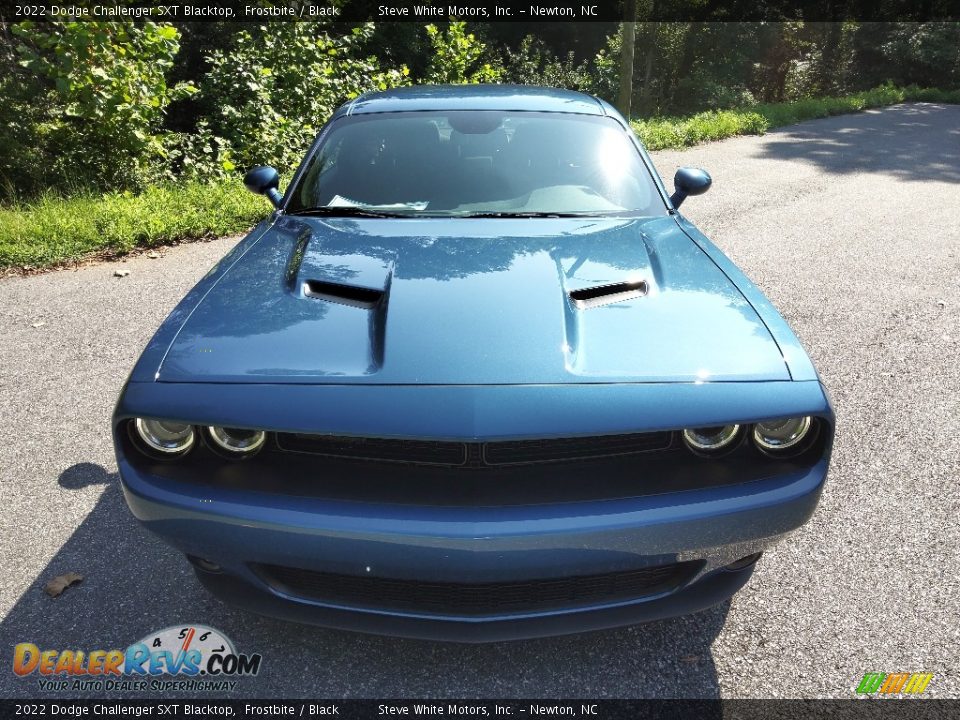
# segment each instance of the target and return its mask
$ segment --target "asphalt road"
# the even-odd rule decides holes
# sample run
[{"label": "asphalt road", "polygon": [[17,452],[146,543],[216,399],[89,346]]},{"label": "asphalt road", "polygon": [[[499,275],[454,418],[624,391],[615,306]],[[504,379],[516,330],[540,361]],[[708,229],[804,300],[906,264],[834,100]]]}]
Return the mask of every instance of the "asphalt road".
[{"label": "asphalt road", "polygon": [[[680,164],[706,167],[716,180],[708,195],[689,199],[683,208],[762,288],[796,329],[832,392],[838,414],[837,442],[828,488],[812,521],[766,555],[749,585],[728,604],[690,617],[615,631],[478,647],[389,639],[307,628],[244,614],[206,596],[183,559],[139,528],[122,502],[108,431],[110,412],[123,380],[148,337],[175,303],[236,239],[174,247],[157,260],[144,257],[0,282],[0,495],[3,517],[0,545],[0,696],[38,696],[36,678],[19,679],[9,671],[13,644],[30,641],[44,648],[123,648],[155,629],[186,622],[202,622],[223,630],[243,652],[263,653],[263,672],[237,689],[244,696],[413,697],[850,697],[864,672],[925,671],[934,673],[928,695],[960,697],[960,530],[960,107],[917,104],[806,123],[754,138],[733,139],[680,152],[656,153],[655,162],[668,179]],[[46,580],[72,570],[86,578],[55,600],[40,590]]]}]

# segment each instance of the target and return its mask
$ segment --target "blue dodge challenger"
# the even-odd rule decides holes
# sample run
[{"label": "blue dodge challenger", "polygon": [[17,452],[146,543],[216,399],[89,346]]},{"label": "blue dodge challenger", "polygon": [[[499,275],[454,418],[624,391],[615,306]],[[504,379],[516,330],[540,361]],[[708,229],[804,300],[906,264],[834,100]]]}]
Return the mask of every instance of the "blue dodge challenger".
[{"label": "blue dodge challenger", "polygon": [[570,91],[512,86],[424,86],[363,95],[336,110],[282,194],[273,168],[254,167],[244,181],[276,209],[211,270],[164,321],[135,366],[116,406],[112,429],[125,498],[138,520],[188,557],[203,584],[217,596],[251,610],[308,623],[395,635],[479,642],[601,629],[695,612],[727,599],[748,581],[763,550],[812,516],[825,482],[834,431],[834,413],[817,373],[792,331],[764,295],[678,209],[686,197],[707,191],[711,181],[705,171],[682,168],[670,194],[623,118],[605,101]]}]

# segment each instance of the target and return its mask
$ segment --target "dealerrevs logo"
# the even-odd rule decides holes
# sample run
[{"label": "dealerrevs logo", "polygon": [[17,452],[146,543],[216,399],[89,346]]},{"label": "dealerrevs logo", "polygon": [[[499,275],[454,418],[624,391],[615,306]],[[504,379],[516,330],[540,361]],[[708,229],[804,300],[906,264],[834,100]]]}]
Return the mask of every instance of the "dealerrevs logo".
[{"label": "dealerrevs logo", "polygon": [[[13,672],[22,677],[37,674],[41,690],[99,691],[162,690],[232,690],[238,685],[235,678],[258,675],[263,656],[238,653],[230,639],[216,629],[202,625],[170,626],[147,636],[123,650],[42,650],[33,643],[20,643],[14,648]],[[165,676],[173,676],[179,679],[160,679]]]}]

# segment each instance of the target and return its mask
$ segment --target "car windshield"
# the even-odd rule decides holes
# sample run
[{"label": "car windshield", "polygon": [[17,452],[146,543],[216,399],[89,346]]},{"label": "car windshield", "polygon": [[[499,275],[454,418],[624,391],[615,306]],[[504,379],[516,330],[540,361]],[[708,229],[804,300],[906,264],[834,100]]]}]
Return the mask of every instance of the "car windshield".
[{"label": "car windshield", "polygon": [[335,121],[289,195],[287,212],[308,214],[378,216],[528,217],[562,215],[664,215],[667,211],[651,176],[625,129],[612,118],[577,114],[485,111],[447,111],[443,112],[403,112],[348,116]]}]

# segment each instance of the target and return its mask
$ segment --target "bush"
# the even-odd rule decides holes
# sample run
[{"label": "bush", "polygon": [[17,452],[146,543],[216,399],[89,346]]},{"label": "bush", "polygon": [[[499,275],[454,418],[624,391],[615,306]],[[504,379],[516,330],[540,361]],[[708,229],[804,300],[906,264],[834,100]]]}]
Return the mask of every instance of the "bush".
[{"label": "bush", "polygon": [[903,22],[892,25],[892,30],[879,50],[896,74],[895,78],[903,83],[924,82],[938,86],[957,86],[960,82],[960,22]]},{"label": "bush", "polygon": [[432,24],[425,26],[433,47],[433,51],[428,68],[425,83],[449,83],[453,84],[497,82],[502,74],[502,67],[485,59],[486,45],[473,34],[466,32],[466,23],[453,21],[443,30]]},{"label": "bush", "polygon": [[531,35],[526,35],[521,41],[516,51],[507,50],[504,71],[501,80],[505,82],[528,85],[559,87],[594,93],[597,83],[588,62],[577,63],[572,50],[564,60],[554,56],[545,44]]},{"label": "bush", "polygon": [[622,40],[621,34],[617,32],[609,36],[605,47],[598,51],[593,60],[593,67],[594,83],[593,93],[611,103],[616,103],[619,90],[619,75]]},{"label": "bush", "polygon": [[256,35],[247,30],[239,31],[229,50],[215,50],[208,58],[211,68],[201,84],[201,98],[215,110],[210,119],[211,138],[221,137],[228,142],[219,153],[227,163],[245,168],[255,164],[271,163],[283,171],[294,168],[322,125],[338,105],[364,92],[409,84],[408,68],[382,69],[376,57],[360,57],[360,47],[373,33],[373,23],[358,27],[345,36],[333,37],[320,25],[313,23],[283,22],[260,28]]},{"label": "bush", "polygon": [[682,108],[717,110],[740,107],[754,104],[754,99],[751,93],[745,87],[726,84],[712,79],[704,74],[696,73],[677,82],[676,91],[678,98],[677,103]]},{"label": "bush", "polygon": [[960,103],[960,91],[946,91],[934,89],[923,89],[913,86],[902,88],[887,84],[870,90],[841,97],[810,98],[784,103],[760,104],[740,109],[704,112],[685,118],[658,118],[634,121],[630,124],[647,148],[651,150],[686,147],[700,143],[739,135],[762,134],[769,129],[809,120],[847,113],[909,101]]},{"label": "bush", "polygon": [[764,116],[757,112],[737,110],[722,110],[699,113],[687,118],[656,118],[648,120],[634,121],[632,126],[648,149],[680,148],[737,135],[765,133],[769,126]]},{"label": "bush", "polygon": [[920,88],[916,86],[907,86],[904,90],[904,101],[924,102],[950,104],[960,104],[960,90],[946,90],[935,88]]},{"label": "bush", "polygon": [[186,82],[168,86],[165,76],[178,50],[179,33],[171,24],[85,21],[56,23],[19,22],[10,28],[19,41],[16,50],[20,65],[31,73],[28,77],[11,78],[2,89],[13,105],[30,107],[29,122],[16,124],[6,111],[0,161],[0,172],[8,185],[22,191],[40,187],[71,190],[76,187],[139,188],[154,179],[164,151],[158,135],[168,104],[196,90]]},{"label": "bush", "polygon": [[163,179],[170,182],[182,180],[208,182],[232,178],[236,179],[234,155],[229,142],[223,138],[213,134],[206,121],[201,120],[198,124],[197,131],[192,133],[167,133],[161,138],[164,156]]}]

